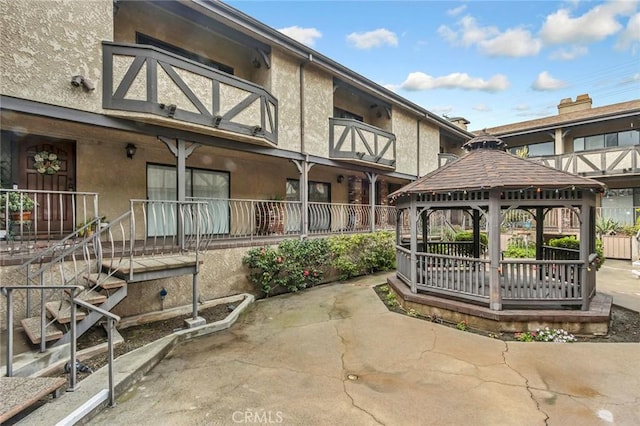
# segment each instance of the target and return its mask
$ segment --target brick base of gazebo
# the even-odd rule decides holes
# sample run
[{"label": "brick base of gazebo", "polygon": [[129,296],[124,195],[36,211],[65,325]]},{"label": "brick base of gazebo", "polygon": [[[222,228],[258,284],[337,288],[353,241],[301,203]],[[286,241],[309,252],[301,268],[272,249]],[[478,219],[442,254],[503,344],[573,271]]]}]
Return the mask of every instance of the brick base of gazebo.
[{"label": "brick base of gazebo", "polygon": [[398,302],[406,310],[413,310],[421,315],[439,318],[444,321],[456,324],[464,320],[469,327],[493,333],[534,331],[545,327],[563,329],[572,334],[588,336],[607,335],[612,301],[610,296],[598,293],[591,299],[588,310],[566,309],[568,310],[546,309],[527,310],[523,309],[513,309],[497,311],[485,307],[462,301],[445,298],[422,293],[412,293],[409,287],[397,277],[390,277],[387,282],[391,290],[396,294]]}]

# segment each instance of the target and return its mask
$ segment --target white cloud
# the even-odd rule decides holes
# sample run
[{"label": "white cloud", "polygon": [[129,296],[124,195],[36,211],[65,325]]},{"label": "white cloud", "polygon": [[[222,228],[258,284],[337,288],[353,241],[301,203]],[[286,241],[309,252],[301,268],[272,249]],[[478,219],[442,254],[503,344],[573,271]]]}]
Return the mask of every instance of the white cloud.
[{"label": "white cloud", "polygon": [[499,56],[516,57],[533,56],[539,53],[542,46],[541,40],[533,38],[530,32],[521,28],[510,29],[491,39],[481,41],[479,44],[483,52],[490,56]]},{"label": "white cloud", "polygon": [[627,50],[630,46],[635,54],[640,43],[640,13],[637,13],[630,18],[629,19],[626,29],[620,33],[619,37],[614,47],[619,50]]},{"label": "white cloud", "polygon": [[625,85],[632,84],[640,82],[640,73],[636,73],[634,74],[621,80],[618,84],[619,85]]},{"label": "white cloud", "polygon": [[409,91],[417,91],[441,88],[448,89],[454,89],[473,90],[491,92],[495,92],[502,91],[508,88],[510,84],[506,76],[499,74],[493,76],[488,80],[472,77],[465,73],[453,73],[445,76],[437,77],[433,77],[427,74],[420,72],[414,72],[409,74],[407,78],[399,87]]},{"label": "white cloud", "polygon": [[462,5],[455,8],[447,10],[447,14],[451,16],[455,16],[460,14],[466,10],[467,6],[466,5]]},{"label": "white cloud", "polygon": [[630,15],[636,11],[637,6],[635,1],[612,1],[594,7],[580,17],[571,17],[569,9],[560,9],[547,17],[539,34],[545,44],[577,43],[581,44],[601,40],[616,33],[621,30],[622,26],[616,18],[620,15]]},{"label": "white cloud", "polygon": [[352,33],[346,36],[348,43],[359,49],[370,49],[375,47],[379,47],[383,45],[394,46],[398,46],[398,38],[396,34],[384,28],[380,28],[375,30],[363,33]]},{"label": "white cloud", "polygon": [[490,112],[492,109],[488,106],[485,104],[478,104],[474,106],[473,105],[472,109],[479,112]]},{"label": "white cloud", "polygon": [[314,28],[304,28],[297,26],[292,26],[287,28],[277,29],[282,33],[294,39],[299,42],[308,46],[314,46],[316,39],[322,38],[322,33]]},{"label": "white cloud", "polygon": [[443,116],[445,117],[449,115],[454,111],[454,107],[452,106],[434,106],[427,109],[429,109],[432,113]]},{"label": "white cloud", "polygon": [[464,47],[477,46],[480,51],[489,56],[498,56],[515,57],[532,56],[538,54],[542,47],[542,43],[532,35],[530,31],[520,27],[511,28],[501,33],[497,27],[491,26],[479,26],[474,17],[466,15],[457,22],[457,31],[445,25],[440,26],[437,31],[440,36],[451,44]]},{"label": "white cloud", "polygon": [[573,47],[559,49],[554,52],[550,55],[550,59],[555,60],[567,61],[575,59],[579,57],[584,56],[588,53],[588,49],[584,46],[571,46]]},{"label": "white cloud", "polygon": [[531,88],[537,91],[551,91],[560,89],[567,86],[567,83],[561,80],[555,78],[550,75],[547,71],[543,71],[537,76],[536,80],[532,83]]},{"label": "white cloud", "polygon": [[518,111],[527,111],[531,108],[528,105],[524,104],[519,104],[512,109],[514,109]]}]

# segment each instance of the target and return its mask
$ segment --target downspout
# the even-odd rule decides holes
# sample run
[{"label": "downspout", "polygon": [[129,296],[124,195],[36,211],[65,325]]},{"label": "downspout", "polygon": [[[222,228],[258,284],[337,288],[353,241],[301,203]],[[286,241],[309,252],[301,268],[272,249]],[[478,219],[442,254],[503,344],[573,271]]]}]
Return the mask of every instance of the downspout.
[{"label": "downspout", "polygon": [[420,178],[420,127],[421,119],[417,119],[417,128],[416,132],[417,136],[417,145],[416,143],[417,149],[416,156],[417,164],[416,175],[416,179]]},{"label": "downspout", "polygon": [[301,238],[305,239],[308,234],[308,155],[306,152],[305,138],[306,140],[305,125],[305,97],[304,93],[305,83],[305,65],[313,60],[312,54],[309,54],[308,58],[300,64],[299,85],[300,111],[300,151],[305,157],[301,169],[300,194],[302,203],[301,226]]}]

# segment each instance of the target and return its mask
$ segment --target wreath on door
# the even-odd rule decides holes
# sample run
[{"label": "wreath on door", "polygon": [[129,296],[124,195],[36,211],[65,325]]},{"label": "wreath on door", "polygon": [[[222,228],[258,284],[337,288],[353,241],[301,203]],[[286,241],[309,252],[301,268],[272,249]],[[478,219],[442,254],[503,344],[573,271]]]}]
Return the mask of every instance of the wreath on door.
[{"label": "wreath on door", "polygon": [[42,151],[34,154],[34,168],[41,174],[54,174],[59,171],[61,166],[61,162],[58,158],[56,154],[46,151]]}]

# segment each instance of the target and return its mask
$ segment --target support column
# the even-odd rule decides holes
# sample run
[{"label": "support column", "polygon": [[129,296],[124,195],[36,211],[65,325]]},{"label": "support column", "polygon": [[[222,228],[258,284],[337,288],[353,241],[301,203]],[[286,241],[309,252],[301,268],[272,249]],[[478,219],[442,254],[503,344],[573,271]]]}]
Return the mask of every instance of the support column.
[{"label": "support column", "polygon": [[535,211],[536,211],[535,217],[536,223],[536,229],[535,227],[536,235],[535,239],[536,247],[536,260],[543,260],[543,254],[544,248],[543,249],[544,238],[544,225],[545,213],[543,207],[536,207]]},{"label": "support column", "polygon": [[554,149],[555,155],[559,155],[564,154],[565,151],[564,146],[564,141],[562,128],[557,128],[559,129],[555,129],[554,145]]},{"label": "support column", "polygon": [[375,207],[376,191],[376,183],[378,176],[376,173],[370,172],[366,172],[366,175],[369,181],[370,188],[369,192],[370,214],[371,218],[370,221],[370,231],[374,233],[376,229],[375,222],[375,211],[376,205]]},{"label": "support column", "polygon": [[305,157],[305,160],[297,161],[299,160],[291,160],[296,166],[300,175],[300,188],[301,214],[301,238],[303,239],[308,236],[309,221],[308,216],[308,174],[310,170],[315,164],[315,163],[308,162],[308,157]]},{"label": "support column", "polygon": [[411,195],[410,212],[409,220],[410,222],[410,265],[411,293],[417,293],[417,228],[417,210],[416,195]]},{"label": "support column", "polygon": [[479,259],[481,251],[480,250],[480,245],[481,241],[480,234],[480,213],[475,207],[472,211],[472,218],[473,240],[473,254],[474,258]]},{"label": "support column", "polygon": [[489,208],[489,246],[490,268],[490,277],[489,275],[490,291],[489,297],[490,305],[490,309],[495,310],[502,310],[501,297],[501,288],[500,281],[501,277],[500,262],[500,227],[501,219],[500,190],[492,190],[490,193]]},{"label": "support column", "polygon": [[580,275],[582,296],[582,310],[588,310],[590,301],[589,297],[592,285],[595,280],[595,270],[591,271],[592,267],[589,263],[589,256],[594,248],[591,243],[595,229],[591,228],[592,218],[592,207],[595,203],[593,197],[589,197],[587,194],[583,194],[583,199],[580,208],[580,259],[583,263]]},{"label": "support column", "polygon": [[[186,201],[186,159],[192,154],[194,150],[201,145],[194,143],[188,146],[185,140],[179,139],[174,140],[159,136],[158,139],[163,142],[176,158],[177,192],[177,200],[180,204]],[[176,231],[179,245],[182,247],[184,243],[184,225],[178,220]]]}]

